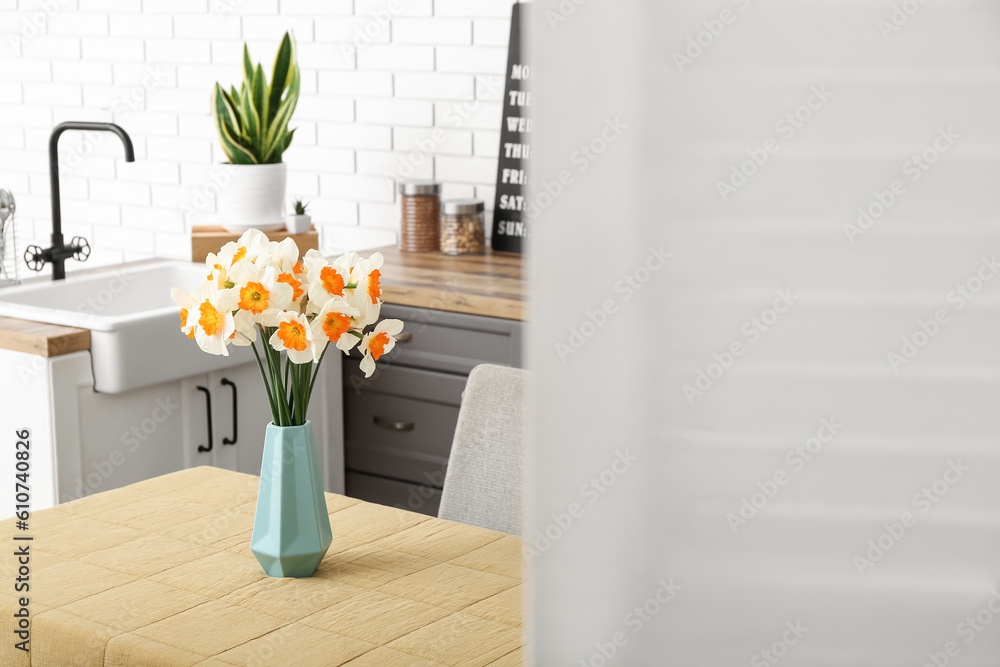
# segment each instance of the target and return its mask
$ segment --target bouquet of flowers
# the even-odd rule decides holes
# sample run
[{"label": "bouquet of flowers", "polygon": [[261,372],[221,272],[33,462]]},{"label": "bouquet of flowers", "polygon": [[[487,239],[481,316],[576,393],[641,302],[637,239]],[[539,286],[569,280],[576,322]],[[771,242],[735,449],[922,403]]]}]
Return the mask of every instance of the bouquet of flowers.
[{"label": "bouquet of flowers", "polygon": [[309,250],[300,258],[298,248],[292,239],[272,243],[263,232],[250,228],[238,241],[228,243],[205,260],[209,272],[204,282],[191,293],[173,287],[171,297],[180,308],[180,330],[208,353],[229,356],[228,345],[248,346],[253,350],[268,397],[275,426],[294,426],[306,423],[306,412],[321,361],[331,345],[347,354],[357,346],[363,355],[360,367],[367,378],[375,371],[375,362],[393,348],[404,322],[394,319],[379,320],[381,304],[380,269],[383,259],[379,252],[365,259],[352,251],[329,263],[317,250]]}]

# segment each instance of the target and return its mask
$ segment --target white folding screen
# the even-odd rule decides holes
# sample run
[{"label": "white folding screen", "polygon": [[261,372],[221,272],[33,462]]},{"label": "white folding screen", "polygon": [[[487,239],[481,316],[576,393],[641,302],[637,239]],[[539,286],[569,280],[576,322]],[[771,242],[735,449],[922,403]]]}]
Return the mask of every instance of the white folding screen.
[{"label": "white folding screen", "polygon": [[532,195],[532,365],[538,377],[528,558],[532,565],[531,626],[537,665],[716,665],[989,666],[1000,664],[1000,193],[1000,7],[994,2],[723,0],[704,2],[538,0],[533,29],[537,129]]}]

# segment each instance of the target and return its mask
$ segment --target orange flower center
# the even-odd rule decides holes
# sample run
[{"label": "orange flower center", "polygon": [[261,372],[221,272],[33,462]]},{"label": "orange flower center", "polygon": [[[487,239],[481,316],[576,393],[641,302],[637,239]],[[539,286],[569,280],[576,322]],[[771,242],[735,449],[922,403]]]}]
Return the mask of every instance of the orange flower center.
[{"label": "orange flower center", "polygon": [[381,295],[380,282],[380,272],[377,268],[369,274],[369,279],[367,291],[373,305],[376,304]]},{"label": "orange flower center", "polygon": [[249,311],[254,314],[259,314],[267,309],[269,298],[269,292],[265,289],[261,283],[250,281],[240,291],[240,300],[238,306],[240,309]]},{"label": "orange flower center", "polygon": [[297,261],[293,268],[293,273],[297,275],[304,273],[304,269],[301,263],[301,261]]},{"label": "orange flower center", "polygon": [[245,257],[247,251],[246,248],[241,246],[234,255],[231,264],[234,264]]},{"label": "orange flower center", "polygon": [[372,358],[377,361],[384,353],[385,347],[389,342],[389,337],[385,332],[380,332],[371,338],[369,342],[369,349],[372,355]]},{"label": "orange flower center", "polygon": [[343,296],[345,283],[342,276],[334,269],[330,267],[323,267],[320,273],[320,278],[324,288],[331,295]]},{"label": "orange flower center", "polygon": [[215,307],[209,301],[205,300],[199,307],[200,316],[198,323],[208,336],[214,336],[222,326],[222,317]]},{"label": "orange flower center", "polygon": [[350,317],[341,313],[336,313],[332,312],[327,315],[322,327],[327,336],[330,341],[334,342],[338,341],[343,334],[350,328]]},{"label": "orange flower center", "polygon": [[304,292],[301,288],[301,282],[294,277],[291,273],[282,273],[277,277],[278,282],[282,282],[290,285],[293,289],[293,301],[297,301]]},{"label": "orange flower center", "polygon": [[[189,312],[187,309],[180,309],[180,327],[182,331],[187,325],[187,320]],[[194,338],[194,332],[192,328],[186,335],[190,338]]]},{"label": "orange flower center", "polygon": [[288,322],[280,322],[277,334],[285,348],[301,351],[306,348],[308,343],[305,330],[300,324],[294,321]]}]

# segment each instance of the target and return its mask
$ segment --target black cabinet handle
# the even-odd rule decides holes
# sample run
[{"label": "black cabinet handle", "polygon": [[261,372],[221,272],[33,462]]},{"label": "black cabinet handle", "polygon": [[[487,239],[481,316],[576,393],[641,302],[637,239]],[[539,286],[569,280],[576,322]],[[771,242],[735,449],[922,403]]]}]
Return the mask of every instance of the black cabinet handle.
[{"label": "black cabinet handle", "polygon": [[212,413],[211,406],[211,397],[209,389],[203,386],[197,386],[197,390],[204,392],[206,400],[207,426],[208,445],[206,446],[199,445],[197,451],[200,453],[211,452],[213,447]]},{"label": "black cabinet handle", "polygon": [[223,438],[223,445],[235,445],[237,441],[237,426],[238,422],[237,409],[237,388],[234,382],[233,382],[227,378],[222,378],[221,384],[230,386],[232,390],[232,415],[233,419],[232,438]]},{"label": "black cabinet handle", "polygon": [[397,422],[385,420],[378,416],[373,416],[373,421],[376,425],[390,430],[401,431],[412,431],[415,427],[414,422]]}]

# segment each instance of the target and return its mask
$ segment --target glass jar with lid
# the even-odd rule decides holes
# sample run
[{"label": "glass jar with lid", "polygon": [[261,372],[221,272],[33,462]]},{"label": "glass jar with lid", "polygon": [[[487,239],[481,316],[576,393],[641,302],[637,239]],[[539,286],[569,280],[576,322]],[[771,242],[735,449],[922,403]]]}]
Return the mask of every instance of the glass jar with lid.
[{"label": "glass jar with lid", "polygon": [[441,184],[434,181],[414,181],[399,181],[397,188],[400,194],[401,222],[399,247],[401,251],[412,252],[432,252],[439,248],[439,225]]},{"label": "glass jar with lid", "polygon": [[484,201],[475,199],[444,200],[441,205],[440,248],[442,253],[451,255],[474,254],[485,254],[485,244]]}]

